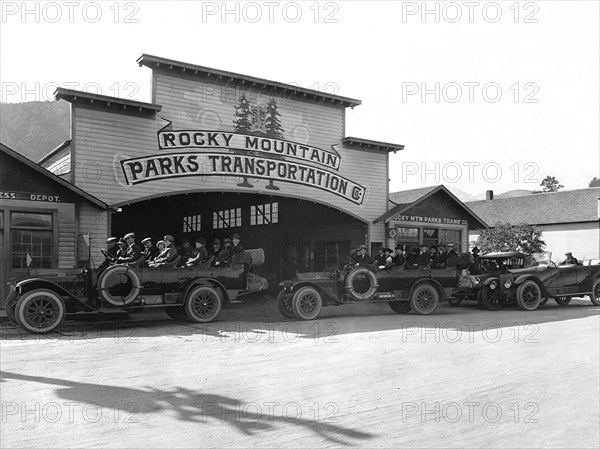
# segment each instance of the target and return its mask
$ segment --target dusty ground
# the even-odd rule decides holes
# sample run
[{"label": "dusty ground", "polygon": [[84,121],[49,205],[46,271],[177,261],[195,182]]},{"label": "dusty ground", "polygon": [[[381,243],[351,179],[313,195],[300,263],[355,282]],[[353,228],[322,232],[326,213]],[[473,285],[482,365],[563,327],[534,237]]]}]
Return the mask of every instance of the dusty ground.
[{"label": "dusty ground", "polygon": [[561,309],[551,302],[534,313],[514,309],[488,313],[468,304],[453,308],[442,304],[434,316],[396,315],[385,305],[347,306],[325,309],[320,319],[309,323],[279,319],[273,298],[262,296],[223,312],[219,323],[204,325],[173,322],[160,312],[136,316],[111,322],[66,322],[59,332],[41,338],[21,333],[5,321],[1,325],[1,402],[0,444],[2,448],[45,447],[433,447],[600,447],[600,309],[582,298]]}]

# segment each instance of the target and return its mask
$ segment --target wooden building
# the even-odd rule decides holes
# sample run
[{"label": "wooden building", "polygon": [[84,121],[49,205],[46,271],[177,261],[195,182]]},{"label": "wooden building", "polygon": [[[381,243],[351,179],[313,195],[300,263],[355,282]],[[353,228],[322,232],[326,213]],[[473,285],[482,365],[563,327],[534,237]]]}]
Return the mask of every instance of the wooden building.
[{"label": "wooden building", "polygon": [[[388,208],[388,154],[405,148],[401,145],[349,137],[345,133],[345,110],[362,104],[358,100],[281,83],[142,54],[137,62],[153,71],[151,103],[147,103],[91,94],[59,88],[55,97],[71,103],[71,138],[41,161],[44,167],[54,170],[79,188],[105,202],[113,210],[106,219],[93,222],[89,231],[101,238],[135,232],[138,240],[148,236],[157,240],[165,234],[174,234],[178,247],[184,239],[204,238],[209,242],[239,233],[246,248],[264,247],[267,261],[261,271],[271,275],[270,282],[293,275],[296,270],[306,271],[335,266],[337,254],[343,255],[356,245],[383,241],[387,232],[385,222],[375,222]],[[97,263],[103,259],[98,250],[93,252]]]},{"label": "wooden building", "polygon": [[95,241],[97,248],[103,247],[106,232],[90,235],[99,224],[106,229],[107,223],[107,205],[93,196],[50,172],[39,165],[0,143],[0,264],[0,308],[3,309],[6,296],[6,282],[26,275],[28,268],[75,268],[80,261],[87,261],[91,243]]}]

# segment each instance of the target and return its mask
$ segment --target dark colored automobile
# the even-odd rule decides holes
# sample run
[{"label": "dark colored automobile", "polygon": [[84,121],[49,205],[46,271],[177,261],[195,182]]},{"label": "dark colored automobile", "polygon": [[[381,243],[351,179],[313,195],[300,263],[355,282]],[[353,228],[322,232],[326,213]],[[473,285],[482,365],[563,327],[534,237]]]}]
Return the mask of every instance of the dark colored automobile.
[{"label": "dark colored automobile", "polygon": [[122,264],[112,265],[105,269],[93,269],[89,267],[77,269],[33,269],[27,278],[10,282],[6,306],[7,315],[12,322],[33,333],[45,333],[56,329],[64,319],[66,314],[74,314],[80,312],[100,312],[118,309],[132,311],[161,308],[173,319],[186,319],[200,323],[210,322],[216,319],[221,309],[236,301],[239,296],[267,289],[267,281],[252,272],[252,267],[265,260],[262,250],[250,250],[240,257],[247,263],[233,263],[228,267],[212,267],[205,264],[194,268],[135,268]]},{"label": "dark colored automobile", "polygon": [[389,269],[379,270],[375,267],[356,267],[351,263],[339,270],[320,272],[298,273],[294,279],[279,283],[282,288],[278,297],[278,308],[283,317],[310,320],[318,316],[323,306],[335,306],[352,303],[376,303],[387,302],[394,312],[403,314],[412,311],[425,315],[433,313],[440,302],[445,300],[457,281],[457,269],[403,269],[396,267]]},{"label": "dark colored automobile", "polygon": [[[549,298],[553,298],[560,305],[567,305],[573,297],[579,297],[587,295],[595,306],[600,306],[600,265],[564,265],[558,266],[552,262],[547,264],[530,266],[521,268],[509,266],[499,272],[488,275],[484,273],[474,279],[476,283],[473,289],[483,306],[491,310],[498,310],[507,304],[517,304],[524,310],[534,310],[545,303]],[[455,295],[460,294],[456,290]]]}]

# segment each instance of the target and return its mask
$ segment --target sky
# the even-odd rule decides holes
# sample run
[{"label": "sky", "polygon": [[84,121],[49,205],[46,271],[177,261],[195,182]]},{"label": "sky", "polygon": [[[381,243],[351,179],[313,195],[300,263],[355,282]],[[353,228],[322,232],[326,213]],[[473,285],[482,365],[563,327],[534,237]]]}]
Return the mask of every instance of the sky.
[{"label": "sky", "polygon": [[599,1],[379,2],[374,1],[296,2],[105,1],[39,2],[5,1],[1,2],[0,39],[0,70],[1,102],[50,101],[57,86],[150,102],[150,70],[135,63],[143,53],[300,86],[361,100],[362,104],[346,111],[346,135],[404,145],[405,150],[390,155],[390,192],[440,184],[476,195],[491,189],[496,193],[517,189],[535,190],[547,175],[554,176],[569,190],[587,187],[592,177],[600,177],[600,70]]}]

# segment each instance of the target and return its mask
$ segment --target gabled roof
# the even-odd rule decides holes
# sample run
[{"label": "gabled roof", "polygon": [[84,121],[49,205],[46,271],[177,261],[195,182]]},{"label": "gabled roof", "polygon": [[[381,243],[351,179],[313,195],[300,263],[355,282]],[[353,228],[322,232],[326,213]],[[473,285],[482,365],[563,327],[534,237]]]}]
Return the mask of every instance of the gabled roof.
[{"label": "gabled roof", "polygon": [[404,150],[404,145],[388,143],[384,142],[364,139],[352,137],[346,137],[341,140],[344,144],[352,146],[356,146],[360,148],[374,149],[389,152],[394,152]]},{"label": "gabled roof", "polygon": [[491,200],[474,201],[465,203],[469,208],[484,219],[490,226],[494,226],[497,222],[516,224],[520,223],[537,224],[551,224],[585,222],[595,222],[599,221],[598,212],[598,197],[600,197],[600,187],[573,190],[534,194],[523,196],[507,198],[495,198]]},{"label": "gabled roof", "polygon": [[153,115],[162,109],[161,105],[136,101],[103,95],[95,94],[71,89],[59,88],[58,87],[54,93],[56,100],[63,99],[72,103],[77,103],[88,106],[95,104],[104,106],[121,113],[134,114]]},{"label": "gabled roof", "polygon": [[70,139],[65,141],[40,159],[40,160],[36,163],[40,165],[42,164],[47,160],[67,147],[71,144],[71,140]]},{"label": "gabled roof", "polygon": [[15,159],[53,181],[59,184],[63,187],[71,191],[86,200],[90,203],[102,209],[106,210],[110,209],[108,205],[102,201],[52,173],[24,156],[18,153],[0,142],[0,150],[11,157]]},{"label": "gabled roof", "polygon": [[429,198],[440,191],[448,196],[474,221],[483,228],[488,228],[487,224],[470,209],[444,186],[440,185],[391,193],[389,196],[391,202],[398,204],[387,212],[372,222],[377,223],[381,221],[387,221],[392,217],[406,212]]},{"label": "gabled roof", "polygon": [[267,88],[286,93],[302,98],[315,99],[352,108],[361,104],[360,100],[345,97],[274,81],[202,66],[145,54],[138,58],[137,62],[140,66],[144,65],[152,69],[162,67],[182,74],[209,77],[215,80],[222,80],[234,82],[239,82],[250,87]]}]

